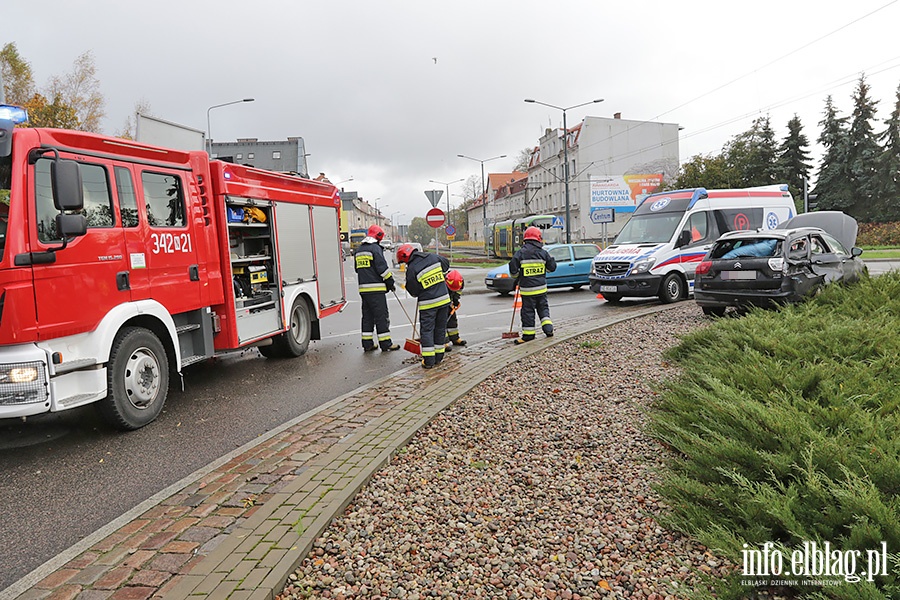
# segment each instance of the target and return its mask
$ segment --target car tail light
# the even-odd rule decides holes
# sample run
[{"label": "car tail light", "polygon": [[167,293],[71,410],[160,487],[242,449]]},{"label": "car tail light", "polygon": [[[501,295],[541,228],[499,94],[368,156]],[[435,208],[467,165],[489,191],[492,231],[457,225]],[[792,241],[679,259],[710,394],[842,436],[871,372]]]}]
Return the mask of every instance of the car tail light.
[{"label": "car tail light", "polygon": [[704,260],[698,265],[696,269],[695,274],[700,275],[705,275],[711,270],[712,266],[712,261]]}]

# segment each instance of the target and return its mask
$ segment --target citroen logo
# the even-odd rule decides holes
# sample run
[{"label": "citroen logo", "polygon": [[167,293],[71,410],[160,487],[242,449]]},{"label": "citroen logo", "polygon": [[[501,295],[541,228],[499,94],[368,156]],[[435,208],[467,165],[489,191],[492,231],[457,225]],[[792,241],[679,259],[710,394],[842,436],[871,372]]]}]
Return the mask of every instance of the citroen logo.
[{"label": "citroen logo", "polygon": [[742,268],[742,266],[740,262],[735,262],[733,266],[733,268],[738,269]]}]

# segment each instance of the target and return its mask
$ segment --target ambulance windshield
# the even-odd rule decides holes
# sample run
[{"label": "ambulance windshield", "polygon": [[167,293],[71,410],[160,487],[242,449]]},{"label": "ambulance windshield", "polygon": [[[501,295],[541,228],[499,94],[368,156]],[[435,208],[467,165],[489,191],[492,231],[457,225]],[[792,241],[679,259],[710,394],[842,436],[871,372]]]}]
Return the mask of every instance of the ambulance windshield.
[{"label": "ambulance windshield", "polygon": [[662,212],[657,214],[635,215],[628,221],[615,239],[614,244],[653,244],[666,243],[670,241],[683,216],[682,212]]}]

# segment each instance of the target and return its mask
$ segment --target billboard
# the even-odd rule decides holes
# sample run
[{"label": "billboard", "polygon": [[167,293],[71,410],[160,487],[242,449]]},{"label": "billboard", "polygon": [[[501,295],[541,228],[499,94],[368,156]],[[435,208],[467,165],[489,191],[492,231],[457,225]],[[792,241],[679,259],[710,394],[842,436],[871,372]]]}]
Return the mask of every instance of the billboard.
[{"label": "billboard", "polygon": [[593,222],[599,222],[593,219],[593,213],[611,208],[618,212],[633,212],[640,201],[648,195],[657,191],[663,182],[663,172],[654,174],[638,174],[615,176],[590,176],[590,211]]}]

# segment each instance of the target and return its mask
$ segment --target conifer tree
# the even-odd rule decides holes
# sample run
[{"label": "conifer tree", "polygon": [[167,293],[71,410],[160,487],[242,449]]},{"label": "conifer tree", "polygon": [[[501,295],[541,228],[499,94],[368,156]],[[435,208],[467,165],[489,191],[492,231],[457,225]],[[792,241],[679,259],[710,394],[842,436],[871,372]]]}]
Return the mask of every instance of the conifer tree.
[{"label": "conifer tree", "polygon": [[877,137],[882,147],[881,153],[876,160],[875,169],[876,173],[875,196],[878,209],[877,219],[881,221],[893,221],[900,220],[900,86],[898,86],[894,108],[889,118],[885,121],[886,129]]},{"label": "conifer tree", "polygon": [[811,166],[809,162],[810,158],[808,150],[809,142],[802,130],[802,124],[797,114],[787,123],[788,133],[781,145],[778,152],[778,167],[781,179],[788,183],[790,191],[797,204],[798,212],[803,208],[803,179],[808,179]]},{"label": "conifer tree", "polygon": [[876,211],[875,201],[876,197],[876,177],[875,162],[881,151],[872,123],[875,116],[877,102],[869,97],[870,86],[865,82],[865,76],[861,75],[853,95],[854,107],[848,132],[848,147],[847,162],[849,170],[852,203],[847,212],[861,221],[872,221]]},{"label": "conifer tree", "polygon": [[847,117],[839,117],[831,96],[826,97],[825,109],[823,119],[819,123],[821,131],[817,141],[824,147],[824,153],[820,164],[814,192],[817,196],[818,210],[844,210],[852,204],[852,198],[850,194],[848,159],[848,141],[846,129]]}]

